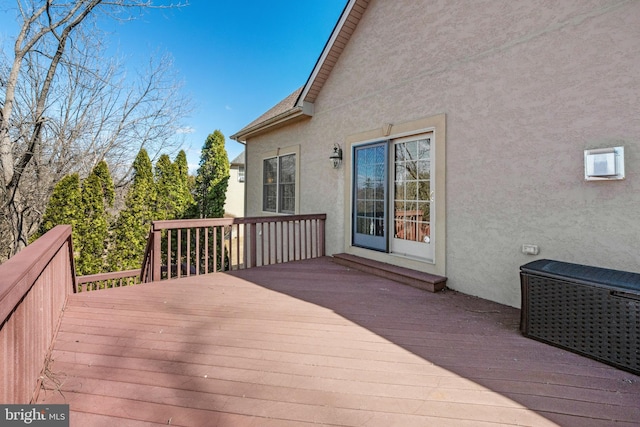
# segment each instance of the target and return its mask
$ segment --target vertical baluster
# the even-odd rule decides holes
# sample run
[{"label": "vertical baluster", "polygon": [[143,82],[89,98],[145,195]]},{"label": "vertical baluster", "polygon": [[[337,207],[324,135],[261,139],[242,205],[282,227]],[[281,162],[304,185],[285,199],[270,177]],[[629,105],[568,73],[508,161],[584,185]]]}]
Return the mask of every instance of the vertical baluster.
[{"label": "vertical baluster", "polygon": [[309,219],[308,221],[307,219],[307,230],[308,236],[307,243],[308,247],[307,251],[308,255],[308,258],[313,258],[313,227],[313,220]]},{"label": "vertical baluster", "polygon": [[172,268],[171,245],[171,230],[167,228],[167,280],[171,279]]},{"label": "vertical baluster", "polygon": [[283,221],[279,221],[275,223],[276,233],[276,263],[280,263],[284,262],[283,246]]},{"label": "vertical baluster", "polygon": [[250,256],[249,261],[248,267],[256,267],[257,238],[256,234],[257,232],[257,224],[252,222],[249,226],[250,228],[249,245],[248,251]]},{"label": "vertical baluster", "polygon": [[325,228],[326,224],[324,219],[321,219],[317,222],[319,222],[319,240],[318,244],[319,246],[319,256],[325,256]]},{"label": "vertical baluster", "polygon": [[220,228],[220,271],[224,271],[224,262],[225,258],[224,256],[227,251],[225,249],[227,245],[227,241],[225,233],[224,225],[221,225]]},{"label": "vertical baluster", "polygon": [[277,263],[277,237],[276,222],[269,222],[268,224],[270,235],[269,239],[270,245],[269,244],[270,251],[269,264],[273,264]]},{"label": "vertical baluster", "polygon": [[175,231],[177,231],[176,244],[177,247],[176,252],[176,262],[177,278],[181,277],[182,252],[182,229],[179,228]]},{"label": "vertical baluster", "polygon": [[277,249],[276,241],[277,237],[276,235],[275,222],[268,222],[267,224],[269,231],[269,265],[277,263],[277,256],[276,247]]},{"label": "vertical baluster", "polygon": [[[255,237],[256,239],[256,266],[264,265],[264,239],[265,239],[263,227],[264,228],[263,223],[256,223],[256,229],[257,233]],[[259,247],[259,251],[257,250]]]},{"label": "vertical baluster", "polygon": [[314,244],[315,251],[315,255],[316,257],[320,257],[320,249],[319,245],[320,239],[320,222],[319,218],[314,220],[315,228],[314,226],[315,240],[315,246]]},{"label": "vertical baluster", "polygon": [[302,227],[300,220],[296,221],[297,228],[296,233],[296,242],[297,246],[296,257],[295,259],[298,260],[302,259],[302,241],[301,239]]},{"label": "vertical baluster", "polygon": [[305,259],[308,257],[307,254],[308,245],[307,242],[307,221],[303,219],[303,220],[299,221],[301,222],[301,254],[301,259]]},{"label": "vertical baluster", "polygon": [[315,232],[315,222],[312,218],[308,221],[309,237],[309,250],[310,258],[315,258],[315,240],[316,242],[314,230]]},{"label": "vertical baluster", "polygon": [[302,259],[306,259],[309,258],[308,249],[309,249],[308,234],[307,236],[308,229],[307,224],[308,226],[308,222],[307,220],[303,220],[301,221],[301,225],[303,228],[303,233],[301,237],[302,239],[302,244],[304,247],[304,258]]},{"label": "vertical baluster", "polygon": [[[226,263],[227,260],[229,264],[229,270],[231,267],[231,250],[232,252],[231,243],[231,238],[232,234],[231,232],[231,228],[229,228],[229,233],[227,238],[226,230],[227,226],[222,226],[223,232],[223,237],[225,237],[225,243],[223,244],[222,261],[221,267],[224,272]],[[227,243],[228,245],[228,252],[227,249]]]},{"label": "vertical baluster", "polygon": [[209,273],[209,250],[208,245],[209,227],[204,228],[204,269],[205,269],[204,273],[207,274]]},{"label": "vertical baluster", "polygon": [[259,266],[260,265],[266,265],[266,262],[265,262],[267,254],[266,249],[265,242],[268,241],[268,229],[267,231],[264,223],[260,223],[260,231],[259,236],[260,242],[260,249],[261,247],[260,255],[261,259],[257,261]]},{"label": "vertical baluster", "polygon": [[234,250],[236,257],[235,262],[236,260],[236,270],[239,269],[240,261],[240,224],[238,224],[234,223],[233,225],[232,223],[232,235],[234,230],[235,230],[236,239],[235,244],[236,244]]},{"label": "vertical baluster", "polygon": [[194,261],[196,265],[196,275],[200,275],[200,262],[201,258],[200,249],[200,228],[196,228],[195,231],[195,237],[196,241],[195,246],[195,257]]},{"label": "vertical baluster", "polygon": [[303,220],[299,220],[299,224],[300,230],[299,234],[300,244],[300,260],[305,259],[306,254],[305,251],[306,250],[305,245],[305,221]]},{"label": "vertical baluster", "polygon": [[217,244],[218,238],[218,227],[214,225],[213,230],[213,272],[217,272],[218,271],[217,264],[217,256],[218,248]]},{"label": "vertical baluster", "polygon": [[297,254],[298,246],[297,242],[298,238],[298,234],[296,226],[297,226],[297,222],[292,220],[291,224],[292,228],[292,236],[293,252],[292,257],[293,255],[292,261],[298,260],[297,259]]},{"label": "vertical baluster", "polygon": [[288,221],[287,225],[288,227],[288,231],[290,235],[289,238],[290,243],[289,244],[289,251],[290,255],[289,257],[289,261],[294,261],[296,256],[295,251],[296,246],[295,241],[296,237],[295,226],[295,222],[293,221]]},{"label": "vertical baluster", "polygon": [[185,230],[186,236],[185,257],[186,268],[185,272],[185,276],[190,276],[191,256],[191,228],[186,228]]},{"label": "vertical baluster", "polygon": [[282,262],[288,262],[289,258],[289,248],[288,239],[289,233],[288,228],[289,230],[289,225],[288,221],[283,221],[282,224]]},{"label": "vertical baluster", "polygon": [[257,224],[259,227],[259,231],[257,236],[258,242],[258,246],[260,249],[257,254],[256,261],[257,265],[260,266],[265,265],[265,259],[266,255],[265,248],[265,241],[267,240],[267,236],[265,228],[265,224],[261,222]]},{"label": "vertical baluster", "polygon": [[288,261],[296,260],[295,259],[295,235],[296,237],[295,228],[295,222],[293,221],[287,221],[288,237],[288,250],[289,254]]}]

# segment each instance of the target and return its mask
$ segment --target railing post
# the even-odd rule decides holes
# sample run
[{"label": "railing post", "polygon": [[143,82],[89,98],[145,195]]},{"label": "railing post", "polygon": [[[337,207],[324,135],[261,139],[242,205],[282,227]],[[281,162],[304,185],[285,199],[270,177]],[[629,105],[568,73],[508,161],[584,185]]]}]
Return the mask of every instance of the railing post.
[{"label": "railing post", "polygon": [[153,240],[152,263],[152,270],[151,281],[157,281],[161,280],[161,231],[153,229]]}]

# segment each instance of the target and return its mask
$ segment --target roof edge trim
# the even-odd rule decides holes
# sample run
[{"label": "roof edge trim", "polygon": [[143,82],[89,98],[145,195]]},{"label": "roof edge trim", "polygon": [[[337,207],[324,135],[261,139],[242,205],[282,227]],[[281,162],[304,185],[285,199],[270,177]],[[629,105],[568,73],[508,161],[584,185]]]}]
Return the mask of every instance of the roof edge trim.
[{"label": "roof edge trim", "polygon": [[297,105],[293,108],[269,119],[267,121],[261,122],[249,128],[244,129],[237,133],[229,137],[241,143],[245,143],[247,138],[251,137],[269,130],[287,121],[304,116],[312,117],[314,113],[314,104],[312,103],[303,101],[301,105]]},{"label": "roof edge trim", "polygon": [[329,39],[325,45],[323,50],[305,84],[295,104],[298,105],[305,102],[306,97],[325,61],[328,55],[332,50],[334,44],[340,32],[340,31],[351,14],[351,11],[356,3],[356,0],[349,0],[333,30]]}]

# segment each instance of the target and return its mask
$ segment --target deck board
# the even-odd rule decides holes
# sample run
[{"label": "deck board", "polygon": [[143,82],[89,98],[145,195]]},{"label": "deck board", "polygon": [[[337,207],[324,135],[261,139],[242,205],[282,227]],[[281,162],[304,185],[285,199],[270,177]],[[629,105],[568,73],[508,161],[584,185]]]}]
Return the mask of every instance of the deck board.
[{"label": "deck board", "polygon": [[344,426],[579,426],[640,425],[640,377],[572,353],[525,338],[518,332],[519,310],[450,291],[433,294],[334,264],[329,257],[251,269],[72,295],[68,301],[49,365],[50,378],[38,397],[41,403],[70,403],[72,425],[286,426],[327,425]]}]

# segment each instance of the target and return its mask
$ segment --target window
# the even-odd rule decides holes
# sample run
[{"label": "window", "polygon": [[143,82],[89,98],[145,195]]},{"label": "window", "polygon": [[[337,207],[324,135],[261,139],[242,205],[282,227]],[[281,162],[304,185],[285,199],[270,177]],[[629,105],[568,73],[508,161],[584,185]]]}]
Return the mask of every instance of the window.
[{"label": "window", "polygon": [[238,182],[245,182],[245,170],[244,165],[240,165],[239,167],[238,165]]},{"label": "window", "polygon": [[295,213],[296,205],[296,154],[288,154],[264,159],[263,164],[263,210],[268,212],[289,213]]}]

